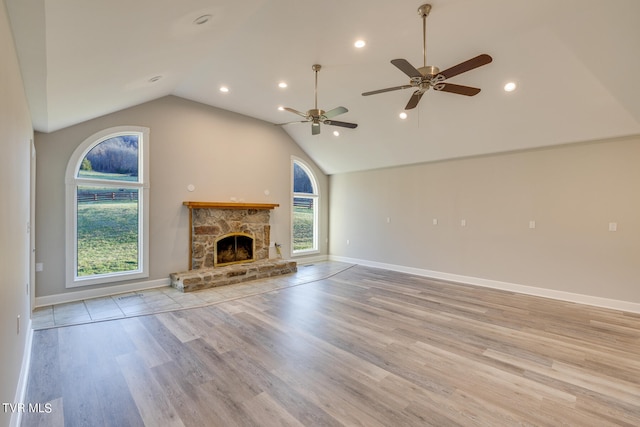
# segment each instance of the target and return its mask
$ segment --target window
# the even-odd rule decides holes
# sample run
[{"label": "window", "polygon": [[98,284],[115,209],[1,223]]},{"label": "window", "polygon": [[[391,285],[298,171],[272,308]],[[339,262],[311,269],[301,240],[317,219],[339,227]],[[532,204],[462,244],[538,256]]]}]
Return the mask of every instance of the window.
[{"label": "window", "polygon": [[108,129],[93,135],[87,139],[75,150],[68,163],[66,175],[66,287],[75,287],[148,277],[148,141],[149,129],[127,126]]},{"label": "window", "polygon": [[293,209],[292,214],[292,250],[293,254],[300,254],[318,251],[318,203],[319,197],[315,178],[309,167],[300,160],[294,159],[292,163],[293,201],[292,205]]}]

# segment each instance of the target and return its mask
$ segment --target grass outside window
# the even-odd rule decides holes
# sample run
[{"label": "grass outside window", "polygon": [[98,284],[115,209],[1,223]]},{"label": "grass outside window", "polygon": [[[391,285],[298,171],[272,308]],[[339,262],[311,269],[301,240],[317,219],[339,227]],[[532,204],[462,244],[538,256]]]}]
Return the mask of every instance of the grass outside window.
[{"label": "grass outside window", "polygon": [[293,217],[293,250],[296,251],[309,250],[313,249],[314,219],[314,212],[313,208],[294,206]]},{"label": "grass outside window", "polygon": [[[78,203],[77,212],[77,277],[106,274],[135,271],[139,268],[139,238],[138,221],[139,209],[137,196],[131,201],[131,189],[125,196],[130,200],[117,200],[87,201]],[[118,192],[111,192],[104,197],[111,197],[111,194],[122,196],[123,191]]]}]

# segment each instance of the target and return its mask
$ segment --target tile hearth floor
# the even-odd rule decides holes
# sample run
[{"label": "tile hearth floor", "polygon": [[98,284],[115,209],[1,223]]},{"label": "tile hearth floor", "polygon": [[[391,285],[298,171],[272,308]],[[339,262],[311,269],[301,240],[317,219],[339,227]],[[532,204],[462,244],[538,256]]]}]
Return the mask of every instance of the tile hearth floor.
[{"label": "tile hearth floor", "polygon": [[244,297],[309,283],[326,278],[352,267],[353,264],[334,261],[325,261],[312,264],[299,265],[296,273],[264,279],[184,293],[168,286],[109,296],[36,308],[32,314],[32,328],[37,330],[116,319],[205,306]]}]

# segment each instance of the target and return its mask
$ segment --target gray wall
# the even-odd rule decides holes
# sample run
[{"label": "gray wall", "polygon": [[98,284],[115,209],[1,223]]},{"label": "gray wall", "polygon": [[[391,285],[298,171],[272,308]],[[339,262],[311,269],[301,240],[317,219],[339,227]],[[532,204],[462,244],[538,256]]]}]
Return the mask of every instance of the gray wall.
[{"label": "gray wall", "polygon": [[[330,254],[334,256],[522,285],[630,302],[640,302],[640,136],[580,144],[538,150],[425,164],[330,176]],[[618,222],[618,232],[608,232],[609,222]],[[536,221],[536,229],[529,229],[530,220]],[[464,218],[466,227],[459,225]]]},{"label": "gray wall", "polygon": [[[150,127],[150,280],[166,279],[171,272],[183,271],[188,268],[188,209],[182,205],[182,201],[229,201],[234,197],[245,202],[280,203],[279,207],[271,212],[272,242],[282,243],[285,256],[290,253],[291,169],[291,155],[301,158],[313,167],[319,182],[321,194],[327,195],[328,179],[282,129],[265,122],[176,97],[170,96],[48,134],[36,133],[35,139],[38,155],[41,160],[37,168],[37,262],[43,263],[44,269],[37,274],[37,297],[46,296],[94,288],[100,286],[66,289],[64,285],[65,193],[64,177],[68,160],[76,147],[95,132],[111,127],[127,125]],[[321,253],[327,255],[327,202],[321,214]],[[192,183],[197,189],[190,193],[186,187]]]},{"label": "gray wall", "polygon": [[[29,278],[29,235],[27,231],[27,225],[30,220],[30,177],[31,141],[33,134],[28,107],[7,15],[4,0],[0,4],[0,57],[2,61],[0,68],[0,148],[2,152],[0,159],[0,270],[2,274],[0,278],[0,401],[6,403],[14,402],[23,358],[30,314],[29,299],[26,289]],[[9,425],[11,414],[0,410],[0,426]],[[17,333],[17,316],[21,316],[21,329]]]}]

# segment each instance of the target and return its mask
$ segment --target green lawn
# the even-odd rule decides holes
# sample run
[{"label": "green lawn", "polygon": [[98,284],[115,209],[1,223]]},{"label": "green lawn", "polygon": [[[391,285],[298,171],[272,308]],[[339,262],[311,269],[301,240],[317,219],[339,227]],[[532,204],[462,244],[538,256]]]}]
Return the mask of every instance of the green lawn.
[{"label": "green lawn", "polygon": [[311,249],[313,248],[313,209],[301,207],[294,207],[293,218],[293,251]]},{"label": "green lawn", "polygon": [[105,202],[78,203],[78,264],[77,276],[83,276],[136,270],[138,266],[138,206],[137,201],[114,202]]},{"label": "green lawn", "polygon": [[127,181],[134,182],[138,180],[138,177],[126,174],[122,174],[101,172],[83,170],[79,170],[78,176],[82,178],[97,179],[111,180],[122,181]]}]

